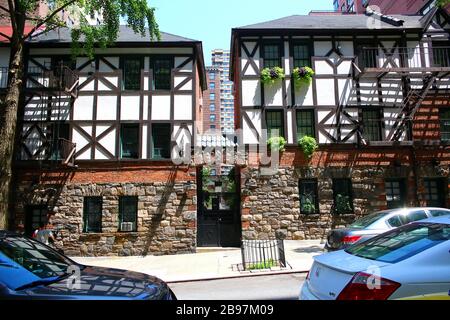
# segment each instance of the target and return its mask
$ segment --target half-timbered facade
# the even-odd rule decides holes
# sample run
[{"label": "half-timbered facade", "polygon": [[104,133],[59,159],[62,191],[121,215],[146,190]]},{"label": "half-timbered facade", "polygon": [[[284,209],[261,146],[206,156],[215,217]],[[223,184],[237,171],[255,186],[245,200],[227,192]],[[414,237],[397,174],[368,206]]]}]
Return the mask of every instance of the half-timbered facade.
[{"label": "half-timbered facade", "polygon": [[117,42],[109,49],[97,49],[94,57],[83,56],[71,60],[71,39],[69,30],[59,30],[36,37],[27,44],[26,87],[22,97],[19,139],[16,150],[15,179],[17,190],[15,194],[16,211],[13,219],[16,226],[23,225],[28,233],[47,220],[61,231],[58,236],[59,245],[72,255],[127,255],[190,252],[196,247],[196,169],[188,164],[176,164],[171,160],[177,156],[190,155],[196,128],[196,120],[201,118],[202,92],[205,88],[206,81],[201,42],[165,33],[159,41],[137,35],[129,28],[121,27]]},{"label": "half-timbered facade", "polygon": [[[244,238],[252,239],[273,237],[295,239],[324,237],[329,228],[352,221],[355,217],[390,207],[427,205],[445,207],[450,205],[448,186],[450,155],[448,147],[448,125],[450,77],[450,18],[444,10],[434,9],[425,16],[385,16],[370,10],[360,15],[327,15],[293,16],[232,30],[232,79],[235,84],[236,127],[243,129],[243,142],[248,146],[258,145],[264,129],[276,131],[288,141],[286,151],[281,154],[281,163],[277,175],[261,176],[255,155],[249,154],[248,166],[241,169],[242,221]],[[304,136],[314,137],[320,147],[310,160],[306,159],[297,142]],[[285,76],[271,84],[263,84],[261,80],[262,69],[281,67]],[[310,66],[315,72],[311,83],[295,83],[293,76],[294,69]]]}]

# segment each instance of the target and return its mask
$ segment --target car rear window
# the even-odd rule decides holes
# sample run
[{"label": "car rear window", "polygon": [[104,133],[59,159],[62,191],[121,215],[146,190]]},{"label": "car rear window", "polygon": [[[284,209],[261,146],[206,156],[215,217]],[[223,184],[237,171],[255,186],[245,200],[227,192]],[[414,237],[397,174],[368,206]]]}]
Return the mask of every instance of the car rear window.
[{"label": "car rear window", "polygon": [[360,244],[357,244],[345,250],[348,253],[360,257],[377,261],[392,263],[399,262],[446,241],[450,241],[450,225],[440,224],[434,224],[417,223],[410,224],[388,232]]},{"label": "car rear window", "polygon": [[450,211],[448,210],[430,210],[431,215],[434,217],[442,216],[446,215],[450,215]]},{"label": "car rear window", "polygon": [[352,224],[351,223],[350,228],[360,229],[364,229],[378,220],[389,213],[391,212],[389,211],[379,211],[381,212],[376,212],[363,217],[357,220]]}]

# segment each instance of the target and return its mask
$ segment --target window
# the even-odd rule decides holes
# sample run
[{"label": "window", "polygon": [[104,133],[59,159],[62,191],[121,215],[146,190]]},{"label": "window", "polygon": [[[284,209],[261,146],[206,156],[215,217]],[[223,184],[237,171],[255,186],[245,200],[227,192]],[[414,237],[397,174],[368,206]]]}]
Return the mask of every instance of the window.
[{"label": "window", "polygon": [[449,142],[450,140],[450,109],[441,109],[439,113],[440,123],[441,140],[444,141]]},{"label": "window", "polygon": [[364,42],[357,45],[356,48],[358,60],[358,64],[361,70],[365,68],[376,68],[378,64],[380,50],[377,48],[377,44],[372,42]]},{"label": "window", "polygon": [[280,48],[281,47],[277,44],[267,44],[263,46],[264,58],[264,68],[266,68],[281,67]]},{"label": "window", "polygon": [[333,2],[333,6],[335,11],[339,11],[339,0],[334,0]]},{"label": "window", "polygon": [[102,232],[102,197],[85,197],[84,200],[83,214],[84,218],[84,232],[89,233],[98,233]]},{"label": "window", "polygon": [[388,224],[392,227],[396,228],[402,226],[404,224],[402,220],[401,220],[399,215],[396,215],[387,220]]},{"label": "window", "polygon": [[123,82],[123,90],[141,90],[141,69],[143,69],[143,59],[140,57],[127,58],[122,59]]},{"label": "window", "polygon": [[397,263],[435,246],[450,240],[450,226],[443,224],[429,224],[418,223],[411,224],[398,228],[366,241],[360,244],[356,244],[345,250],[349,254],[367,259],[390,263]]},{"label": "window", "polygon": [[367,141],[382,141],[381,134],[381,114],[380,110],[362,109],[361,113],[362,117],[363,132],[362,133],[363,138]]},{"label": "window", "polygon": [[124,232],[137,232],[137,218],[138,202],[138,198],[134,196],[123,196],[119,198],[119,220],[120,222],[119,231]]},{"label": "window", "polygon": [[445,179],[440,178],[430,179],[424,179],[425,197],[427,202],[427,206],[432,207],[446,207],[446,199],[445,194],[447,190],[445,183]]},{"label": "window", "polygon": [[297,139],[301,139],[305,136],[315,137],[314,118],[314,111],[312,110],[298,110],[296,114],[297,120]]},{"label": "window", "polygon": [[55,122],[50,126],[51,134],[51,138],[52,143],[51,148],[51,160],[62,160],[69,155],[64,153],[63,144],[64,141],[69,141],[70,137],[70,124],[63,122]]},{"label": "window", "polygon": [[215,100],[215,95],[216,94],[212,93],[210,95],[210,100],[213,101]]},{"label": "window", "polygon": [[432,51],[433,57],[433,67],[450,67],[450,48],[448,47],[450,43],[448,42],[433,42],[432,47],[433,47]]},{"label": "window", "polygon": [[339,179],[333,179],[333,189],[334,205],[335,213],[340,214],[345,214],[352,213],[353,211],[352,185],[351,179],[345,178]]},{"label": "window", "polygon": [[121,158],[126,159],[139,159],[139,124],[123,124],[121,127],[121,134],[120,138],[121,150]]},{"label": "window", "polygon": [[212,81],[209,85],[210,90],[214,90],[215,88],[215,83],[213,82]]},{"label": "window", "polygon": [[307,66],[311,67],[311,59],[310,48],[309,44],[297,44],[293,46],[293,56],[294,68]]},{"label": "window", "polygon": [[27,206],[26,209],[26,218],[25,227],[26,235],[31,237],[33,233],[36,229],[38,229],[41,224],[46,225],[48,221],[48,207],[44,205],[42,206]]},{"label": "window", "polygon": [[153,147],[152,152],[152,159],[170,159],[171,157],[170,153],[171,147],[171,124],[152,124],[152,143]]},{"label": "window", "polygon": [[279,137],[284,137],[284,126],[283,115],[283,111],[266,111],[266,124],[268,139],[272,137],[281,136]]},{"label": "window", "polygon": [[211,80],[215,80],[215,73],[214,72],[210,72],[209,75],[209,79]]},{"label": "window", "polygon": [[405,192],[406,190],[405,185],[405,181],[402,179],[393,179],[389,180],[385,180],[385,187],[387,204],[389,209],[399,208],[403,207],[405,203]]},{"label": "window", "polygon": [[216,120],[216,115],[215,114],[211,114],[210,116],[210,120],[211,122],[215,122]]},{"label": "window", "polygon": [[428,218],[427,214],[422,210],[418,210],[410,212],[408,214],[404,215],[400,215],[400,219],[402,220],[403,224],[405,224],[416,221],[426,219]]},{"label": "window", "polygon": [[318,191],[317,180],[300,180],[299,184],[300,200],[300,209],[301,213],[310,214],[317,213],[319,212],[318,199]]},{"label": "window", "polygon": [[210,129],[216,129],[216,125],[210,125]]},{"label": "window", "polygon": [[173,59],[165,58],[158,58],[152,60],[152,64],[154,81],[154,90],[171,90],[171,72],[173,63]]},{"label": "window", "polygon": [[210,112],[215,112],[215,106],[216,105],[212,104],[210,106]]},{"label": "window", "polygon": [[450,211],[448,210],[430,210],[430,212],[433,217],[437,217],[446,215],[450,215]]}]

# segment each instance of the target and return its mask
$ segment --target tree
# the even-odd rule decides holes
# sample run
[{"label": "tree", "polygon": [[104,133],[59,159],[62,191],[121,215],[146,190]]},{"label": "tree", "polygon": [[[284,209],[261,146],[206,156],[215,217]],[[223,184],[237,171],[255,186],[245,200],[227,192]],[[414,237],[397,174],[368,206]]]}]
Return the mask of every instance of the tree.
[{"label": "tree", "polygon": [[[1,36],[9,41],[11,50],[7,91],[6,97],[0,103],[0,229],[6,229],[8,222],[7,216],[12,206],[10,198],[11,194],[12,165],[18,115],[20,94],[23,90],[24,60],[24,51],[27,39],[31,37],[38,31],[48,32],[55,29],[66,27],[64,20],[61,16],[66,12],[75,15],[79,21],[76,26],[71,29],[73,56],[84,54],[90,57],[94,55],[96,47],[104,48],[113,44],[118,36],[121,18],[125,20],[127,25],[132,28],[134,32],[152,38],[160,38],[159,29],[155,19],[154,8],[150,8],[146,0],[9,0],[0,2],[0,17],[10,22],[11,30],[10,34],[0,32]],[[96,12],[102,13],[103,23],[99,26],[93,26],[88,23],[87,17]],[[43,5],[49,8],[48,13],[41,17],[38,9]],[[32,25],[31,30],[24,27]]]}]

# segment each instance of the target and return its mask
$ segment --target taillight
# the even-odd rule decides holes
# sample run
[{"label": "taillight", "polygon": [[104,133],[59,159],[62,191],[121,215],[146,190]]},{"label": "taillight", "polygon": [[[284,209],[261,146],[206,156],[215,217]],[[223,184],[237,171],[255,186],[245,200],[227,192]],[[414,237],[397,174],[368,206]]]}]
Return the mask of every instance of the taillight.
[{"label": "taillight", "polygon": [[386,279],[382,278],[378,276],[360,272],[355,275],[350,282],[343,290],[338,296],[337,300],[386,300],[401,286],[399,283]]},{"label": "taillight", "polygon": [[356,242],[362,238],[362,236],[344,236],[342,242],[345,244],[351,244]]}]

